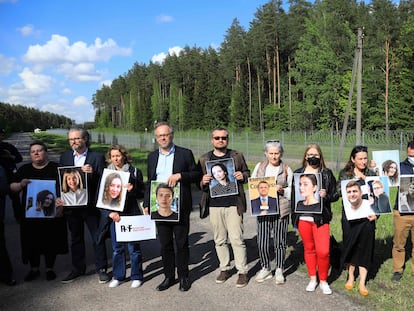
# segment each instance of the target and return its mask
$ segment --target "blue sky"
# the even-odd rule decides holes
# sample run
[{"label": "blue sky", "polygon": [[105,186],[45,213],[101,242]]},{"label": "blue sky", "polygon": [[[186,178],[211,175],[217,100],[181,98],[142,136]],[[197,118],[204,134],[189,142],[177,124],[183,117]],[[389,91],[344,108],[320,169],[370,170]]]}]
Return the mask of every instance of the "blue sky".
[{"label": "blue sky", "polygon": [[80,123],[93,120],[95,112],[91,104],[92,95],[104,84],[110,85],[111,81],[131,69],[134,63],[147,64],[151,61],[161,61],[170,51],[177,51],[187,45],[205,48],[210,46],[218,48],[235,17],[247,31],[258,8],[265,4],[269,0],[210,0],[206,1],[190,0],[56,0],[0,0],[0,102],[29,106],[41,110],[64,115]]}]

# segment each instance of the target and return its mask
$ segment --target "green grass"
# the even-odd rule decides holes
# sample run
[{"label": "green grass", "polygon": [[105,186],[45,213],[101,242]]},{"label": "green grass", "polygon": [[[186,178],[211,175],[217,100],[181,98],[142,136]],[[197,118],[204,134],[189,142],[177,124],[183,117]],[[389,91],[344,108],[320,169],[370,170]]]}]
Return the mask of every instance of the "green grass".
[{"label": "green grass", "polygon": [[[375,258],[373,266],[370,270],[367,286],[369,290],[369,295],[364,297],[359,294],[356,288],[351,291],[344,289],[347,275],[345,270],[334,277],[331,286],[336,292],[340,292],[352,299],[366,306],[375,310],[411,310],[414,306],[414,292],[413,288],[414,278],[411,274],[410,261],[406,261],[406,268],[401,282],[395,284],[390,280],[393,272],[391,251],[392,249],[393,227],[393,215],[383,215],[377,220],[376,233]],[[53,135],[42,132],[38,134],[33,134],[34,138],[44,141],[50,148],[59,153],[68,149],[68,143],[65,136],[57,135]],[[339,243],[342,243],[341,215],[342,207],[341,200],[334,203],[332,207],[333,211],[333,219],[331,223],[331,232]],[[129,148],[129,151],[132,155],[134,165],[142,170],[145,177],[146,173],[146,162],[148,151],[144,151]],[[303,156],[304,145],[298,144],[287,147],[285,148],[300,158]],[[109,144],[92,144],[92,149],[105,153],[107,152]],[[391,188],[391,193],[390,191],[392,206],[395,201],[397,192],[395,188]],[[302,259],[298,269],[306,274],[306,268]],[[254,168],[255,163],[249,163],[250,170]],[[259,142],[256,147],[261,148],[261,143]],[[410,242],[407,249],[411,250],[411,244]],[[296,168],[295,164],[289,163],[294,168]],[[296,230],[290,226],[290,231]],[[209,147],[206,144],[206,151]],[[408,251],[407,256],[412,252]]]}]

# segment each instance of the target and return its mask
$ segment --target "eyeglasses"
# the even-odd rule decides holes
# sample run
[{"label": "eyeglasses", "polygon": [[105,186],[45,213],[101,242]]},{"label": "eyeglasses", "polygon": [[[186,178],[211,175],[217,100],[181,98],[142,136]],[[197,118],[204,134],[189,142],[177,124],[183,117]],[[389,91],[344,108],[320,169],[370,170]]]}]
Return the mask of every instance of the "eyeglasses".
[{"label": "eyeglasses", "polygon": [[70,138],[67,140],[71,142],[78,141],[79,141],[83,139],[84,138],[78,137],[74,138]]},{"label": "eyeglasses", "polygon": [[267,139],[266,144],[271,143],[280,143],[280,140],[268,140]]},{"label": "eyeglasses", "polygon": [[225,141],[229,138],[226,136],[216,136],[212,138],[215,140],[221,140]]}]

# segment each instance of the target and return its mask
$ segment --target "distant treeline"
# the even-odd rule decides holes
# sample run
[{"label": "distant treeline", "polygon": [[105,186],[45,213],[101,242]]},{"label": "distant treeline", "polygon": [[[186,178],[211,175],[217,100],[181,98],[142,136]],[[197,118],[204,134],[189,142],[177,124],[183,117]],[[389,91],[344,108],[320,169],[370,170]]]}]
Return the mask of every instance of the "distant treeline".
[{"label": "distant treeline", "polygon": [[51,128],[67,128],[71,126],[73,122],[72,120],[64,116],[48,112],[40,111],[36,109],[19,105],[12,105],[0,102],[0,126],[8,132],[18,132],[23,131],[25,132],[32,131],[37,128],[43,130]]},{"label": "distant treeline", "polygon": [[[413,130],[412,113],[414,109],[414,0],[401,0],[397,5],[390,0],[359,1],[355,0],[323,0],[310,2],[302,0],[278,1],[273,0],[258,8],[246,31],[236,18],[225,33],[224,40],[218,49],[212,47],[204,48],[186,46],[179,55],[169,55],[163,63],[134,64],[130,70],[113,81],[111,86],[104,86],[93,95],[93,105],[96,109],[95,124],[100,127],[124,128],[135,131],[142,131],[151,129],[155,121],[168,120],[179,130],[210,129],[218,125],[223,125],[233,130],[248,129],[254,131],[268,129],[287,131],[341,130],[344,122],[351,84],[354,60],[356,54],[358,29],[363,28],[362,62],[362,130]],[[355,89],[348,130],[356,129]],[[288,2],[289,10],[284,10],[283,2]]]}]

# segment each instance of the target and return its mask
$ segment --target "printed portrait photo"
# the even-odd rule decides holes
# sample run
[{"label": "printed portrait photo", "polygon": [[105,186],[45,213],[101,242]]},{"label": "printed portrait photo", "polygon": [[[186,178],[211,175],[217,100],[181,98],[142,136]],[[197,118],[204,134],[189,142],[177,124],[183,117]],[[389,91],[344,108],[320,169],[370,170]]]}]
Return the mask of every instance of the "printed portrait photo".
[{"label": "printed portrait photo", "polygon": [[179,208],[180,194],[180,183],[177,183],[175,187],[170,187],[167,183],[158,181],[151,181],[150,198],[150,215],[152,220],[157,221],[167,221],[178,222],[180,218]]},{"label": "printed portrait photo", "polygon": [[383,150],[381,151],[372,151],[372,159],[369,163],[369,168],[376,173],[377,176],[386,176],[388,179],[388,183],[390,187],[394,187],[399,186],[399,177],[400,173],[399,172],[400,168],[399,167],[399,150]]},{"label": "printed portrait photo", "polygon": [[116,211],[121,212],[123,211],[125,204],[127,189],[126,185],[128,184],[130,173],[128,172],[113,170],[104,168],[102,177],[99,189],[98,199],[97,203],[97,207]]},{"label": "printed portrait photo", "polygon": [[321,178],[320,174],[306,173],[294,173],[295,197],[295,213],[309,213],[322,214],[322,201],[319,195],[319,191],[321,188]]},{"label": "printed portrait photo", "polygon": [[55,217],[56,213],[56,180],[33,180],[27,185],[26,208],[25,212],[26,218],[50,218]]},{"label": "printed portrait photo", "polygon": [[374,215],[376,213],[371,209],[371,204],[369,200],[369,192],[364,193],[364,189],[369,189],[367,185],[364,180],[360,179],[353,179],[349,180],[341,180],[341,191],[344,208],[345,213],[347,220],[353,220],[357,219],[366,218],[370,215]]},{"label": "printed portrait photo", "polygon": [[378,176],[376,177],[366,177],[365,181],[368,186],[369,190],[369,194],[368,199],[371,205],[372,210],[374,211],[376,215],[383,214],[391,214],[392,212],[390,199],[389,184],[388,185],[389,178],[386,176]]},{"label": "printed portrait photo", "polygon": [[64,203],[64,206],[86,206],[88,201],[87,181],[86,174],[80,169],[82,168],[73,166],[71,167],[58,167],[60,190],[60,196]]},{"label": "printed portrait photo", "polygon": [[414,213],[414,175],[402,175],[404,176],[400,176],[400,186],[398,196],[398,209],[400,213]]},{"label": "printed portrait photo", "polygon": [[211,180],[209,185],[210,195],[212,198],[233,195],[238,195],[238,186],[236,181],[233,175],[235,171],[234,160],[231,158],[224,159],[215,161],[206,161],[206,170],[208,174],[212,176],[212,180]]},{"label": "printed portrait photo", "polygon": [[277,194],[276,189],[276,181],[275,177],[260,177],[256,178],[249,178],[248,181],[249,194],[251,211],[251,215],[253,216],[274,215],[279,213],[278,204]]}]

